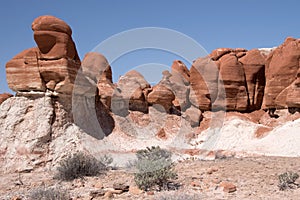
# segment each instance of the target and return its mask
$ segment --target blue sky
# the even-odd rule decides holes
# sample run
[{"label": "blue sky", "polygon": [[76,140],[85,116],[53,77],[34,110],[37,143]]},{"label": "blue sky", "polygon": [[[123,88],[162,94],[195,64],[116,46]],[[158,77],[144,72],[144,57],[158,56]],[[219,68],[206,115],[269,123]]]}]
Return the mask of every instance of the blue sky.
[{"label": "blue sky", "polygon": [[[159,27],[171,29],[181,32],[194,39],[209,52],[216,48],[223,47],[241,47],[247,49],[276,46],[282,43],[287,36],[300,38],[300,22],[299,13],[300,1],[296,0],[277,1],[267,0],[243,0],[212,1],[190,0],[185,1],[173,0],[91,0],[86,1],[56,0],[35,1],[31,0],[3,0],[0,7],[1,37],[0,54],[0,93],[10,92],[5,79],[5,64],[14,56],[23,50],[35,46],[31,24],[34,19],[41,15],[53,15],[66,21],[73,28],[73,38],[75,42],[81,59],[101,42],[113,35],[133,28],[150,27]],[[149,63],[159,63],[170,67],[174,59],[181,59],[177,56],[159,51],[149,51],[133,52],[123,56],[112,64],[116,80],[118,76],[135,67]]]}]

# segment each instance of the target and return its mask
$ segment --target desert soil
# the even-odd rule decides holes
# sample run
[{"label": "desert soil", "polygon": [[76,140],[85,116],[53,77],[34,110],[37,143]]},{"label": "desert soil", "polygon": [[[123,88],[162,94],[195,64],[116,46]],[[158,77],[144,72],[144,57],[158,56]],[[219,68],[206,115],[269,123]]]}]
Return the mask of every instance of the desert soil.
[{"label": "desert soil", "polygon": [[[178,174],[178,178],[175,182],[181,184],[179,190],[172,193],[183,193],[196,194],[199,199],[206,199],[211,200],[220,199],[270,199],[275,200],[279,199],[290,200],[296,200],[300,199],[300,188],[281,191],[278,188],[278,175],[287,171],[292,171],[300,174],[300,158],[272,157],[253,157],[251,158],[234,158],[220,159],[213,161],[194,161],[188,160],[176,164],[176,170]],[[90,195],[90,191],[108,190],[113,187],[113,183],[120,183],[130,186],[134,186],[133,175],[129,170],[122,169],[108,171],[107,174],[97,177],[89,177],[68,182],[64,182],[53,179],[53,171],[24,173],[6,174],[0,175],[0,195],[1,199],[25,199],[32,189],[39,187],[58,187],[66,189],[70,192],[72,199],[92,199]],[[167,196],[173,192],[145,192],[138,194],[141,191],[135,191],[131,192],[124,192],[121,194],[113,194],[113,199],[156,199],[163,194]],[[231,193],[225,192],[220,186],[222,182],[230,182],[236,186],[236,191]],[[96,197],[95,199],[103,199],[103,197]],[[296,180],[300,183],[300,179]]]}]

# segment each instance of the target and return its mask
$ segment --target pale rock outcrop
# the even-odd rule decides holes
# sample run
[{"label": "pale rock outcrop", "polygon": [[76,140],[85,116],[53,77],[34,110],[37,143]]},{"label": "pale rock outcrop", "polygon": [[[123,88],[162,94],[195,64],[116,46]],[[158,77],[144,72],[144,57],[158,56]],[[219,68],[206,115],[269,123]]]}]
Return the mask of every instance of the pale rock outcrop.
[{"label": "pale rock outcrop", "polygon": [[51,98],[50,97],[40,98],[35,100],[31,100],[25,97],[11,97],[1,105],[0,120],[0,131],[1,135],[0,140],[0,148],[1,156],[0,169],[4,169],[10,171],[18,171],[31,170],[38,165],[43,165],[48,162],[48,143],[51,139],[53,134],[51,125],[54,121],[55,116]]}]

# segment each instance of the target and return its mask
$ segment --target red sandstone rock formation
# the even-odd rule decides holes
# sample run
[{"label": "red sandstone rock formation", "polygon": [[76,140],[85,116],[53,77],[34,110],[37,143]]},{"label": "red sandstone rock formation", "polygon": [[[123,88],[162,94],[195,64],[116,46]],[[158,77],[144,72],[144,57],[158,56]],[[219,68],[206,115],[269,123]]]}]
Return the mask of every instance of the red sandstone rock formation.
[{"label": "red sandstone rock formation", "polygon": [[299,107],[300,100],[299,83],[299,72],[300,66],[299,62],[300,58],[300,39],[287,38],[284,43],[277,48],[268,56],[266,64],[266,85],[264,99],[264,103],[263,108],[274,108]]},{"label": "red sandstone rock formation", "polygon": [[202,110],[210,110],[213,102],[216,100],[218,93],[218,83],[219,71],[218,67],[215,62],[214,62],[208,57],[204,57],[206,58],[199,58],[195,61],[191,67],[190,72],[190,86],[191,84],[189,99],[190,97],[190,102],[196,107],[201,109]]},{"label": "red sandstone rock formation", "polygon": [[72,37],[72,30],[63,20],[50,16],[42,16],[35,19],[32,24],[32,28],[37,46],[26,50],[16,56],[6,64],[7,80],[9,87],[16,92],[31,91],[39,91],[44,92],[48,90],[54,91],[60,94],[72,94],[75,81],[78,90],[75,95],[83,95],[96,98],[105,108],[105,113],[111,110],[117,114],[120,110],[125,112],[134,111],[148,112],[148,106],[159,104],[169,113],[173,113],[175,109],[178,115],[183,114],[196,127],[202,116],[201,110],[204,111],[223,108],[229,111],[249,112],[263,108],[271,109],[280,108],[300,108],[300,40],[289,38],[280,46],[269,54],[264,51],[256,49],[248,51],[241,48],[234,49],[228,48],[220,48],[213,51],[209,56],[196,59],[192,65],[190,70],[179,60],[174,61],[170,72],[164,71],[164,76],[160,83],[152,88],[142,75],[135,71],[131,71],[121,77],[117,84],[113,84],[111,67],[104,56],[94,52],[86,54],[80,71],[80,61]]},{"label": "red sandstone rock formation", "polygon": [[[112,71],[110,66],[107,60],[102,54],[95,52],[91,52],[86,54],[82,62],[82,67],[81,65],[82,73],[85,79],[82,81],[86,82],[90,82],[86,79],[90,79],[92,82],[90,87],[95,87],[95,89],[100,98],[101,102],[109,108],[110,108],[111,104],[111,98],[113,94],[115,87],[112,82]],[[96,95],[95,93],[92,95]]]},{"label": "red sandstone rock formation", "polygon": [[161,84],[157,84],[159,85],[154,86],[152,91],[149,94],[147,98],[149,104],[154,105],[158,105],[162,106],[167,113],[169,113],[171,108],[172,108],[173,103],[172,103],[175,98],[175,96],[172,90],[168,89],[168,88]]},{"label": "red sandstone rock formation", "polygon": [[174,74],[178,74],[182,77],[187,81],[189,81],[190,77],[190,73],[189,70],[183,62],[179,60],[175,60],[172,65],[171,68],[171,73]]},{"label": "red sandstone rock formation", "polygon": [[[264,71],[265,67],[265,55],[256,49],[249,51],[240,48],[236,49],[224,48],[214,50],[207,58],[198,58],[193,64],[190,71],[191,90],[190,97],[190,101],[196,106],[203,110],[209,110],[213,109],[224,108],[228,111],[243,111],[241,112],[256,110],[261,108],[264,93],[265,79]],[[213,104],[215,108],[211,108]]]},{"label": "red sandstone rock formation", "polygon": [[128,110],[136,111],[140,111],[146,113],[148,110],[148,104],[146,100],[146,98],[149,88],[150,90],[150,85],[139,72],[138,72],[134,70],[128,72],[123,76],[121,76],[117,84],[117,88],[114,91],[112,99],[112,110],[114,113],[123,115],[124,113],[125,115]]},{"label": "red sandstone rock formation", "polygon": [[219,59],[220,61],[220,78],[223,82],[226,98],[226,107],[225,105],[226,110],[233,111],[246,111],[248,106],[248,101],[247,90],[246,85],[245,74],[243,66],[238,60],[237,54],[232,52],[223,56]]},{"label": "red sandstone rock formation", "polygon": [[265,57],[259,50],[255,49],[248,51],[245,56],[238,60],[243,64],[245,75],[249,103],[248,101],[248,110],[252,111],[253,110],[259,110],[261,107],[263,99],[264,94],[265,82]]},{"label": "red sandstone rock formation", "polygon": [[70,94],[72,93],[73,86],[77,72],[80,66],[80,62],[75,45],[71,37],[72,32],[70,27],[66,23],[59,19],[52,16],[42,16],[35,19],[32,24],[32,29],[34,32],[34,38],[38,47],[29,49],[22,52],[16,56],[6,64],[7,80],[9,87],[16,92],[21,91],[45,91],[48,89],[59,93]]}]

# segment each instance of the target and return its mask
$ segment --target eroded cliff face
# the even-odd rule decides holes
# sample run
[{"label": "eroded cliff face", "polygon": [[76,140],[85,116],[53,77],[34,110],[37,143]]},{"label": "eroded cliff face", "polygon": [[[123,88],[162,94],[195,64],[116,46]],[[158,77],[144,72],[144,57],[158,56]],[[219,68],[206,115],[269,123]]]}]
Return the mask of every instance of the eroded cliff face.
[{"label": "eroded cliff face", "polygon": [[[112,83],[112,69],[104,55],[96,52],[87,53],[81,63],[71,36],[73,31],[63,20],[50,16],[42,16],[34,20],[32,28],[37,46],[21,52],[6,64],[7,81],[10,88],[17,93],[14,98],[7,94],[0,95],[0,171],[31,171],[43,166],[50,168],[54,167],[60,159],[75,151],[86,151],[96,156],[106,153],[112,154],[118,164],[127,162],[122,155],[134,157],[135,150],[155,145],[171,149],[180,157],[189,156],[214,157],[214,152],[223,148],[228,151],[244,150],[254,153],[265,144],[270,146],[267,139],[262,142],[254,142],[253,138],[258,140],[273,132],[274,128],[284,126],[285,121],[298,120],[300,105],[300,55],[298,39],[289,38],[279,47],[271,50],[257,49],[252,50],[223,48],[217,49],[206,57],[196,59],[190,69],[181,61],[175,59],[169,71],[164,71],[162,80],[152,87],[139,72],[133,70],[120,77],[117,83]],[[243,132],[229,130],[237,126],[241,127],[245,133],[245,143],[235,142]],[[293,124],[293,131],[299,124],[299,120]],[[244,146],[249,140],[254,147]],[[289,108],[290,113],[277,110]],[[239,120],[231,120],[233,114]],[[270,109],[270,115],[264,111]],[[288,140],[282,142],[288,146]],[[234,148],[226,144],[235,144]],[[274,137],[268,137],[275,141]]]},{"label": "eroded cliff face", "polygon": [[292,38],[287,38],[284,43],[274,50],[269,56],[266,61],[266,86],[264,98],[264,108],[299,108],[300,94],[300,79],[300,40]]}]

